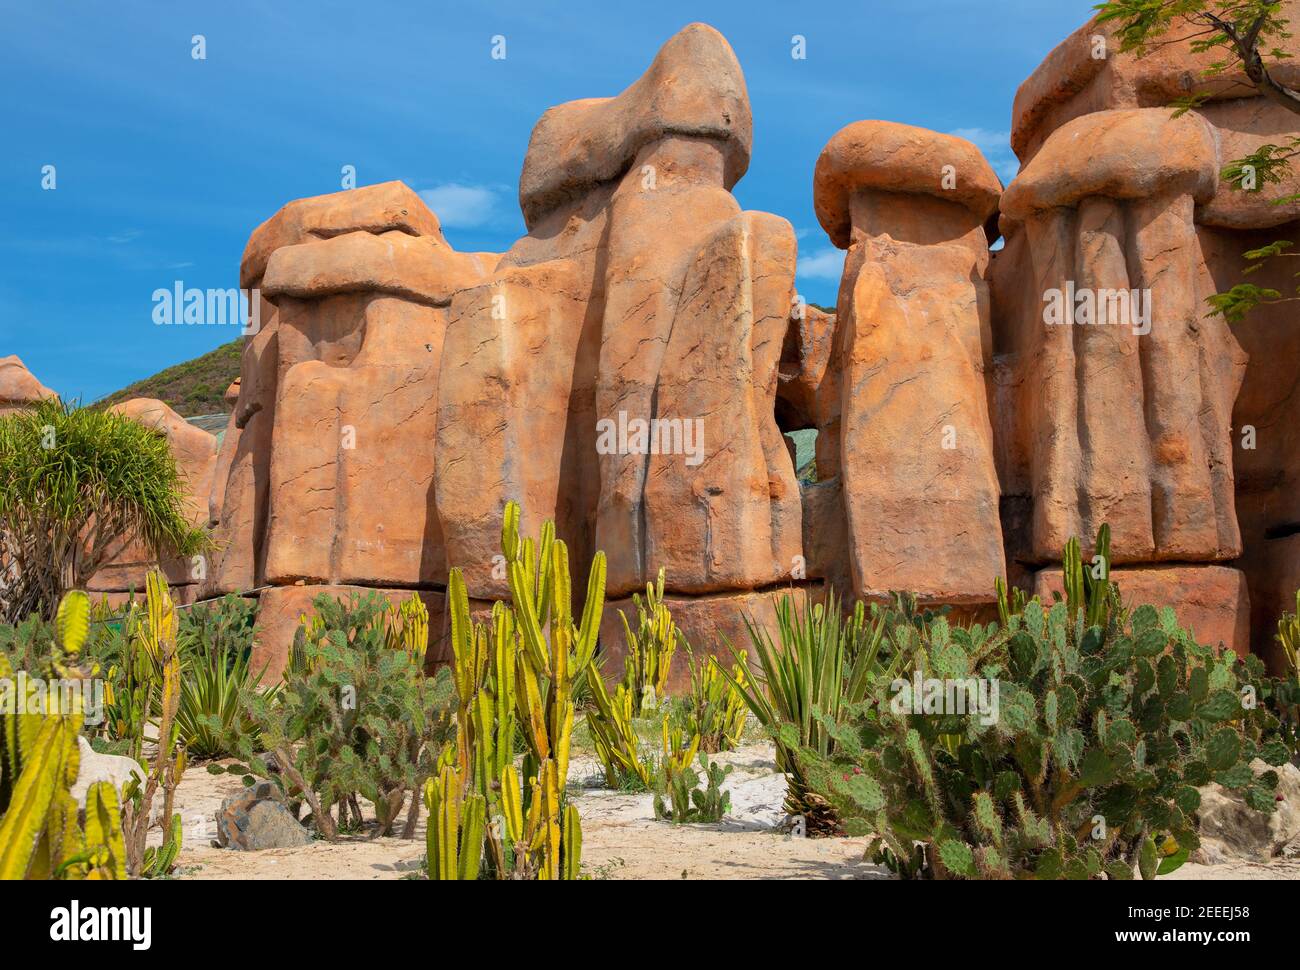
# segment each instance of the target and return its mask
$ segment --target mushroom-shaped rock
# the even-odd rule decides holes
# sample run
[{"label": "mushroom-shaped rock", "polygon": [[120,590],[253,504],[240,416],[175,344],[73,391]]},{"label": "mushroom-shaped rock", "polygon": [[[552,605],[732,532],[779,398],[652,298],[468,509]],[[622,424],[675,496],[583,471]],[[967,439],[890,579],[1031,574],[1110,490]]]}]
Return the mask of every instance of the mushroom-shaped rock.
[{"label": "mushroom-shaped rock", "polygon": [[927,195],[959,205],[970,212],[975,225],[983,224],[997,209],[1001,183],[978,148],[963,138],[887,121],[860,121],[848,125],[832,137],[817,160],[814,176],[814,201],[817,217],[833,243],[840,248],[849,247],[852,224],[852,199],[856,192],[866,189],[892,193]]},{"label": "mushroom-shaped rock", "polygon": [[208,507],[224,540],[217,557],[213,592],[301,580],[418,586],[443,580],[445,569],[436,517],[430,505],[439,363],[447,309],[456,290],[475,285],[496,259],[490,254],[457,254],[442,237],[438,220],[416,193],[399,181],[290,202],[252,234],[240,270],[244,286],[259,286],[266,325],[245,344],[238,402],[218,467],[226,483],[213,489]]},{"label": "mushroom-shaped rock", "polygon": [[1158,195],[1190,195],[1198,203],[1206,202],[1216,193],[1219,169],[1214,136],[1206,121],[1192,112],[1174,119],[1167,108],[1125,109],[1092,113],[1074,120],[1055,131],[1002,196],[1002,214],[1018,222],[1033,212],[1077,204],[1081,199],[1096,196],[1120,200],[1149,198]]},{"label": "mushroom-shaped rock", "polygon": [[816,164],[815,197],[818,216],[835,245],[848,248],[836,317],[833,354],[822,384],[818,454],[823,454],[822,434],[839,453],[840,492],[846,521],[848,564],[857,597],[880,597],[895,589],[913,590],[931,602],[961,604],[983,601],[1004,569],[997,482],[984,378],[988,359],[989,299],[982,277],[990,256],[982,226],[996,209],[1000,183],[978,150],[965,140],[892,123],[866,121],[852,124],[833,137]]},{"label": "mushroom-shaped rock", "polygon": [[1018,412],[1027,417],[1021,444],[1034,498],[1031,557],[1051,562],[1071,536],[1094,536],[1103,523],[1111,527],[1115,562],[1214,561],[1238,555],[1241,541],[1234,509],[1230,425],[1240,352],[1222,319],[1205,315],[1195,207],[1215,194],[1218,165],[1210,127],[1194,113],[1175,118],[1165,108],[1105,110],[1077,118],[1053,133],[1003,196],[1003,218],[1025,227],[1028,262],[1021,318],[1007,335],[1025,369]]},{"label": "mushroom-shaped rock", "polygon": [[725,188],[729,188],[742,177],[748,166],[752,142],[752,118],[744,76],[729,44],[719,32],[703,23],[689,24],[665,43],[646,72],[618,96],[571,101],[546,111],[533,130],[521,174],[519,196],[525,222],[531,231],[547,213],[624,173],[642,148],[670,135],[719,141],[723,152]]},{"label": "mushroom-shaped rock", "polygon": [[10,355],[0,359],[0,414],[8,413],[57,396],[55,392],[46,387],[32,375],[17,355]]},{"label": "mushroom-shaped rock", "polygon": [[416,193],[399,180],[289,202],[254,231],[245,250],[241,265],[241,286],[258,287],[272,254],[280,248],[312,240],[326,239],[347,233],[360,231],[378,235],[396,230],[412,236],[431,236],[442,239],[439,220]]}]

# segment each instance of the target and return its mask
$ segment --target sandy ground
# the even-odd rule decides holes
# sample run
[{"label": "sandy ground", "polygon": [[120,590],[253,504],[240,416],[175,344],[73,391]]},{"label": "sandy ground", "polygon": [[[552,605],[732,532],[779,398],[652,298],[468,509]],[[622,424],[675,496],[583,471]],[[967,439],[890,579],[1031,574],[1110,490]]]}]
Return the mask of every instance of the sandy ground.
[{"label": "sandy ground", "polygon": [[[597,763],[588,757],[575,757],[570,770],[571,794],[581,814],[584,840],[583,869],[597,879],[889,879],[888,872],[863,860],[864,839],[798,839],[780,831],[784,778],[776,773],[769,744],[751,744],[716,759],[735,768],[723,787],[731,792],[732,812],[717,825],[675,825],[653,819],[652,796],[620,793],[601,788]],[[211,847],[215,832],[214,816],[223,798],[243,789],[238,776],[209,774],[202,765],[189,768],[177,793],[176,806],[183,818],[186,835],[177,873],[178,878],[223,879],[398,879],[421,872],[425,850],[423,819],[415,840],[346,836],[333,845],[321,840],[302,848],[247,853]],[[1300,879],[1300,859],[1264,865],[1246,862],[1215,866],[1186,865],[1166,879]]]}]

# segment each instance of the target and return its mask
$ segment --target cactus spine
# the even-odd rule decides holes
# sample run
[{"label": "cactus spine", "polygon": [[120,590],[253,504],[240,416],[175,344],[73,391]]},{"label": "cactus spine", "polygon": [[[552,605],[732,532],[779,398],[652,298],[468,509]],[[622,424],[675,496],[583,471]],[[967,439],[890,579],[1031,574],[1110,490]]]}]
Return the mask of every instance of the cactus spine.
[{"label": "cactus spine", "polygon": [[670,611],[664,602],[665,569],[660,568],[655,585],[647,583],[645,600],[635,594],[633,600],[638,616],[638,625],[634,634],[624,612],[619,612],[627,647],[624,680],[632,694],[636,716],[641,716],[648,710],[653,710],[665,696],[674,653],[684,638],[676,627]]},{"label": "cactus spine", "polygon": [[[105,782],[91,787],[87,797],[87,819],[84,831],[78,822],[79,808],[69,792],[80,770],[79,736],[84,714],[79,708],[61,712],[52,704],[41,714],[24,711],[17,709],[0,715],[0,879],[97,878],[125,878],[125,853],[120,825],[110,824],[118,815],[118,794]],[[66,594],[56,614],[56,667],[62,677],[81,678],[86,673],[75,666],[88,632],[89,600],[82,591]],[[0,654],[0,678],[12,678],[14,673],[6,657]]]},{"label": "cactus spine", "polygon": [[[520,509],[513,501],[506,506],[501,537],[512,602],[494,604],[489,623],[474,623],[462,572],[457,568],[450,571],[447,596],[451,632],[456,710],[456,743],[442,759],[455,767],[440,774],[437,789],[425,787],[429,803],[436,793],[441,812],[451,812],[451,786],[456,786],[455,805],[464,805],[475,825],[456,829],[430,822],[429,876],[448,871],[442,860],[450,858],[454,834],[458,860],[468,854],[487,858],[491,874],[498,878],[576,878],[579,872],[581,832],[576,810],[564,801],[574,715],[573,684],[592,666],[604,597],[605,563],[603,552],[594,556],[581,621],[574,623],[567,546],[555,537],[553,524],[545,522],[537,541],[519,536]],[[513,763],[515,736],[522,735],[526,747],[520,771]],[[483,817],[492,817],[492,826],[478,825],[480,799]]]}]

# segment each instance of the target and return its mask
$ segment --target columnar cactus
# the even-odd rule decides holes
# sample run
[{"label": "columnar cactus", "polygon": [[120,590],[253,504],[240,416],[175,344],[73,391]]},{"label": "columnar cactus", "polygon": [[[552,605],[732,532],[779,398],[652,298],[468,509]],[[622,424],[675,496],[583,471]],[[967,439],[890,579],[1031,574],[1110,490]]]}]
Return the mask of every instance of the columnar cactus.
[{"label": "columnar cactus", "polygon": [[[518,536],[519,507],[511,501],[505,511],[501,543],[509,575],[511,604],[496,603],[489,624],[472,622],[467,591],[460,569],[451,569],[447,593],[454,664],[457,736],[454,749],[444,756],[456,769],[440,778],[444,793],[453,780],[461,786],[460,799],[482,798],[493,823],[478,835],[478,849],[497,878],[578,878],[582,835],[576,809],[564,803],[574,714],[573,683],[591,667],[603,605],[605,562],[602,552],[593,560],[581,622],[573,622],[567,546],[555,537],[552,523],[544,524],[539,542]],[[513,752],[517,727],[527,745],[521,771],[515,769]],[[475,852],[462,838],[459,852]],[[429,855],[432,876],[436,855]]]},{"label": "columnar cactus", "polygon": [[673,656],[679,644],[684,644],[684,637],[676,627],[670,611],[664,601],[665,570],[660,568],[655,585],[647,582],[645,600],[634,594],[633,599],[638,617],[635,633],[623,612],[619,612],[627,647],[625,662],[624,684],[628,685],[638,717],[655,707],[665,697]]},{"label": "columnar cactus", "polygon": [[[30,712],[16,708],[0,715],[0,879],[94,878],[99,879],[126,878],[125,853],[117,792],[107,783],[94,784],[88,792],[84,830],[79,821],[79,807],[69,791],[80,771],[79,735],[83,720],[82,710]],[[60,605],[55,623],[58,636],[56,667],[60,676],[78,678],[87,673],[76,665],[88,631],[89,601],[84,592],[67,593]],[[14,673],[6,657],[0,653],[0,679],[11,679]]]},{"label": "columnar cactus", "polygon": [[[160,874],[156,865],[163,858],[174,859],[179,850],[179,827],[173,819],[174,794],[185,771],[187,759],[185,747],[179,740],[176,718],[181,692],[181,669],[176,611],[165,579],[159,569],[152,569],[146,579],[146,618],[136,629],[140,649],[150,658],[159,677],[160,695],[157,743],[154,761],[143,784],[130,784],[124,793],[124,826],[127,842],[127,869],[133,876]],[[153,799],[160,786],[163,792],[163,815],[167,840],[161,853],[146,853],[147,832],[151,823]]]}]

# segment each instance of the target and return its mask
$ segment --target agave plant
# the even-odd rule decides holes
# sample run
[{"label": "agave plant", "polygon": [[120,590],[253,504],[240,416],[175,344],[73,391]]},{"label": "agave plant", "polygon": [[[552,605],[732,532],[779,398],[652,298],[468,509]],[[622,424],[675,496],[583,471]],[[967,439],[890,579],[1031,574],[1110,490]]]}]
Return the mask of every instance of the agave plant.
[{"label": "agave plant", "polygon": [[[266,668],[254,669],[252,661],[253,605],[232,595],[214,604],[194,607],[181,624],[180,645],[183,662],[182,692],[177,717],[180,736],[191,756],[199,758],[216,758],[236,755],[240,749],[239,739],[255,730],[255,722],[241,698],[241,691],[258,689]],[[280,689],[276,683],[267,689],[268,700]]]},{"label": "agave plant", "polygon": [[873,605],[870,617],[860,601],[846,617],[833,590],[828,594],[826,604],[814,603],[806,592],[802,612],[786,594],[776,604],[779,648],[766,629],[746,617],[746,627],[760,668],[755,679],[741,679],[733,673],[724,673],[762,726],[773,735],[778,768],[787,776],[786,812],[803,820],[809,832],[830,832],[836,828],[835,816],[809,786],[796,752],[809,749],[829,758],[835,742],[826,722],[836,723],[842,711],[861,702],[878,678],[892,679],[895,668],[901,669],[901,653],[885,664],[883,656],[887,611]]}]

